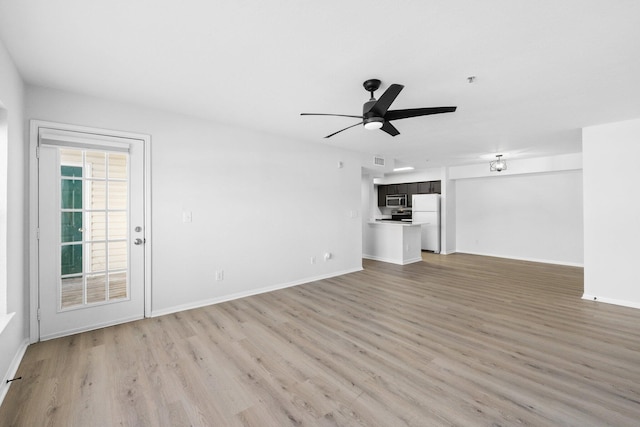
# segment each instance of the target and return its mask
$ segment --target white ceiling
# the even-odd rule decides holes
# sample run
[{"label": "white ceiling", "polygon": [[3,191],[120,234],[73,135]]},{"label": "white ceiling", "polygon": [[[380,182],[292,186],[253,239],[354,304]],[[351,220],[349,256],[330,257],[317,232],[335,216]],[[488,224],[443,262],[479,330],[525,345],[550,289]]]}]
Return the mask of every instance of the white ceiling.
[{"label": "white ceiling", "polygon": [[[0,36],[27,83],[55,88],[169,110],[280,135],[385,156],[418,167],[485,162],[479,156],[504,151],[511,157],[532,157],[581,151],[581,127],[640,117],[640,0],[431,0],[427,1],[335,0],[247,0],[225,1],[197,0],[0,0]],[[327,140],[322,137],[358,121],[340,117],[300,117],[301,112],[361,114],[362,104],[369,99],[361,83],[370,77],[383,80],[378,96],[393,82],[406,86],[390,109],[457,105],[456,113],[394,121],[401,134],[397,137],[356,127]],[[478,76],[474,84],[467,83],[468,76]]]}]

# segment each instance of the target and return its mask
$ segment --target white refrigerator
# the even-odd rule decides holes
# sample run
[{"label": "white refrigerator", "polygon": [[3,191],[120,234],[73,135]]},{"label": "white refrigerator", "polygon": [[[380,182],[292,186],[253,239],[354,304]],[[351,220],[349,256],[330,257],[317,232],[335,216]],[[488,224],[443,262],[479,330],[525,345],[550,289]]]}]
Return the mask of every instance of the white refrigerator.
[{"label": "white refrigerator", "polygon": [[422,250],[432,251],[435,253],[440,253],[440,194],[419,194],[412,197],[412,223],[417,224],[422,224],[421,229],[421,240]]}]

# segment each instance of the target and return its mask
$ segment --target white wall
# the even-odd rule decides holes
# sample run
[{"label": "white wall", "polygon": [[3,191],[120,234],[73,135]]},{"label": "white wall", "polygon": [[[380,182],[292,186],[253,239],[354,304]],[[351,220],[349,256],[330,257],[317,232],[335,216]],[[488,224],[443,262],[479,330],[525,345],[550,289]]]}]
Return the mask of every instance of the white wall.
[{"label": "white wall", "polygon": [[374,189],[373,178],[371,172],[364,168],[362,169],[361,190],[361,210],[362,248],[368,247],[370,237],[368,231],[368,222],[375,217],[375,212],[377,209],[377,193]]},{"label": "white wall", "polygon": [[0,107],[6,111],[8,139],[0,144],[0,184],[0,258],[0,291],[6,290],[6,311],[15,313],[0,335],[0,402],[8,388],[6,381],[14,372],[26,346],[28,309],[27,292],[26,237],[26,182],[25,159],[26,147],[23,130],[24,90],[22,81],[3,44],[0,41]]},{"label": "white wall", "polygon": [[460,252],[517,259],[579,266],[583,264],[582,189],[582,174],[580,170],[504,175],[456,180],[456,251]]},{"label": "white wall", "polygon": [[[194,118],[36,87],[27,87],[27,118],[151,134],[153,258],[152,267],[152,313],[159,314],[361,269],[361,164],[359,155],[324,145],[292,141]],[[182,223],[182,211],[192,211],[193,223]],[[215,281],[215,270],[224,270],[224,281]],[[332,252],[333,258],[325,263],[324,252]],[[316,264],[309,262],[312,256],[316,257]]]},{"label": "white wall", "polygon": [[376,185],[380,185],[415,182],[429,181],[444,180],[443,176],[445,168],[428,168],[430,169],[417,170],[398,173],[388,173],[382,177],[375,178],[374,182]]},{"label": "white wall", "polygon": [[501,177],[513,175],[534,174],[539,173],[578,170],[582,170],[582,153],[572,153],[554,156],[520,159],[506,158],[508,169],[501,172],[491,172],[489,166],[489,160],[477,164],[451,167],[449,169],[449,174],[448,178],[454,180],[467,178],[490,177]]},{"label": "white wall", "polygon": [[[444,179],[442,182],[441,218],[441,254],[450,254],[456,252],[456,237],[457,233],[456,226],[456,181],[448,179]],[[446,177],[448,178],[448,173]]]},{"label": "white wall", "polygon": [[640,308],[640,269],[638,265],[640,258],[640,196],[637,188],[640,181],[640,168],[638,164],[640,157],[640,119],[585,128],[583,134],[584,178],[584,219],[585,261],[584,298]]}]

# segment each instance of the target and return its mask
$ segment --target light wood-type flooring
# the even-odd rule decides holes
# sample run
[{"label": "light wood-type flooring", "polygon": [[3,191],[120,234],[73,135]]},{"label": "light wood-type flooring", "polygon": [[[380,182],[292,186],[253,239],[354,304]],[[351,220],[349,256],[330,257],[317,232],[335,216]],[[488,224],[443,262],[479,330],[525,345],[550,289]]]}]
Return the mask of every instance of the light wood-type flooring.
[{"label": "light wood-type flooring", "polygon": [[403,266],[365,260],[363,271],[256,296],[30,345],[17,374],[24,378],[13,383],[0,410],[0,426],[348,426],[557,426],[640,426],[640,310],[581,300],[583,271],[578,268],[459,254],[443,255],[424,254],[424,262]]}]

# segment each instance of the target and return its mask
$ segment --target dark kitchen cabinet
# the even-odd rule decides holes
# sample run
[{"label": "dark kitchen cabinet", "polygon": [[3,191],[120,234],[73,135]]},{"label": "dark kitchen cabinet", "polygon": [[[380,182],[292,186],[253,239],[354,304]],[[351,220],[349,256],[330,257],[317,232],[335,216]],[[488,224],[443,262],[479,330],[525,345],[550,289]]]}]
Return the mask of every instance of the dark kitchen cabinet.
[{"label": "dark kitchen cabinet", "polygon": [[431,192],[431,182],[429,181],[427,182],[418,182],[417,185],[417,190],[418,194],[430,194]]},{"label": "dark kitchen cabinet", "polygon": [[412,207],[412,196],[416,194],[441,194],[441,181],[426,181],[424,182],[418,182],[397,184],[379,185],[377,186],[378,192],[378,207],[386,207],[386,196],[388,195],[407,194],[407,207]]},{"label": "dark kitchen cabinet", "polygon": [[441,181],[427,181],[425,182],[421,182],[417,183],[418,185],[418,191],[417,189],[418,194],[441,194]]},{"label": "dark kitchen cabinet", "polygon": [[412,207],[412,198],[414,194],[418,194],[418,183],[408,183],[407,186],[407,205],[408,207]]},{"label": "dark kitchen cabinet", "polygon": [[407,186],[406,182],[401,184],[392,184],[386,185],[387,189],[386,195],[390,195],[407,194]]},{"label": "dark kitchen cabinet", "polygon": [[407,194],[407,185],[406,183],[404,184],[390,184],[386,185],[387,189],[387,194]]},{"label": "dark kitchen cabinet", "polygon": [[388,187],[387,185],[378,185],[378,206],[381,207],[385,207],[386,205],[386,198]]}]

